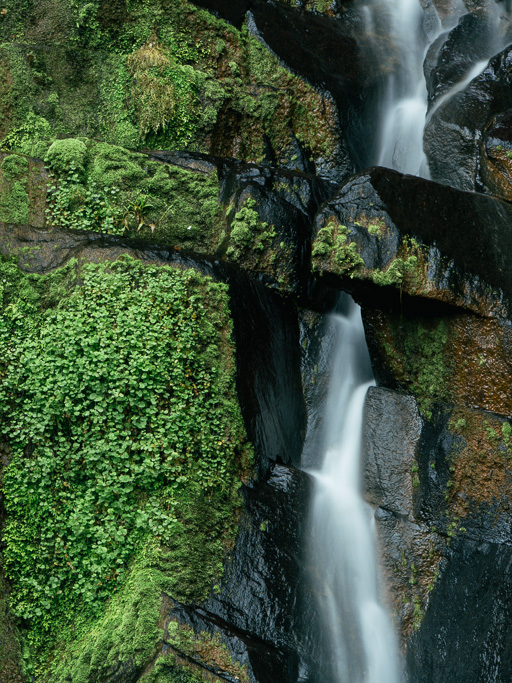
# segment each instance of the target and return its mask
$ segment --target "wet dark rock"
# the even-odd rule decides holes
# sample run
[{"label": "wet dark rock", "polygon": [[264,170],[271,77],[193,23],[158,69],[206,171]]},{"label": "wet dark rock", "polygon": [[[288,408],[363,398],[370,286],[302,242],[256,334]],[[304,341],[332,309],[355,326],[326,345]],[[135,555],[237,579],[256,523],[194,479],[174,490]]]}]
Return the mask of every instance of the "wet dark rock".
[{"label": "wet dark rock", "polygon": [[440,96],[465,77],[476,63],[489,57],[493,52],[493,44],[496,38],[496,30],[489,20],[488,10],[481,8],[463,16],[459,21],[458,25],[450,31],[441,47],[437,49],[437,58],[433,67],[427,77],[427,87],[429,95],[429,102],[431,106]]},{"label": "wet dark rock", "polygon": [[429,605],[420,629],[410,640],[407,657],[410,680],[415,683],[465,683],[469,681],[485,681],[489,683],[506,683],[512,679],[512,663],[510,656],[512,644],[512,549],[510,545],[489,543],[479,540],[459,540],[454,545],[446,568],[436,583]]},{"label": "wet dark rock", "polygon": [[418,453],[418,445],[423,425],[414,398],[379,388],[370,388],[365,403],[363,481],[366,499],[375,509],[375,516],[381,573],[390,601],[390,611],[394,611],[397,629],[405,646],[418,618],[418,607],[428,605],[428,587],[431,583],[438,564],[445,541],[430,530],[426,521],[416,518],[414,510],[416,457]]},{"label": "wet dark rock", "polygon": [[[347,243],[356,242],[356,252],[364,262],[360,264],[341,258],[335,247],[313,257],[313,268],[339,287],[357,291],[357,295],[371,302],[383,301],[387,306],[392,298],[391,292],[382,287],[368,287],[367,283],[375,281],[375,271],[385,274],[397,257],[404,259],[414,255],[418,262],[410,274],[394,282],[397,290],[467,308],[484,315],[494,315],[502,319],[507,317],[512,297],[512,270],[508,255],[512,252],[512,207],[507,203],[487,196],[461,191],[416,177],[404,175],[390,169],[374,168],[355,176],[323,207],[315,219],[313,251],[322,240],[320,231],[332,221],[347,229]],[[411,238],[416,241],[416,246],[406,241]]]},{"label": "wet dark rock", "polygon": [[384,389],[370,388],[365,402],[365,432],[363,474],[366,499],[374,505],[378,505],[380,510],[385,510],[395,517],[407,517],[412,514],[413,502],[413,489],[411,475],[411,468],[422,425],[414,397],[400,395]]},{"label": "wet dark rock", "polygon": [[455,94],[436,109],[436,103],[428,114],[424,140],[424,145],[432,178],[439,182],[448,184],[459,189],[471,191],[477,189],[477,183],[479,152],[479,142],[486,127],[494,116],[506,111],[512,107],[511,69],[512,59],[512,52],[510,48],[506,48],[492,59],[482,73],[478,76],[463,90]]},{"label": "wet dark rock", "polygon": [[508,439],[503,418],[486,412],[455,409],[439,405],[429,420],[420,419],[414,399],[379,388],[369,390],[365,410],[365,458],[364,479],[368,500],[374,506],[381,564],[406,654],[408,679],[412,683],[436,681],[509,681],[511,673],[507,653],[512,641],[510,615],[512,595],[509,575],[512,562],[511,547],[511,515],[512,473],[509,466]]},{"label": "wet dark rock", "polygon": [[301,383],[300,364],[299,328],[295,308],[292,303],[281,298],[241,273],[233,273],[229,279],[237,356],[237,388],[248,435],[254,445],[260,471],[265,472],[271,462],[299,464],[306,427],[306,413]]},{"label": "wet dark rock", "polygon": [[244,489],[245,514],[219,593],[213,595],[202,608],[191,606],[174,606],[170,614],[198,631],[205,630],[211,633],[221,633],[223,640],[240,661],[248,666],[252,680],[261,683],[293,683],[298,680],[298,673],[305,646],[300,642],[307,624],[307,614],[300,594],[302,581],[304,533],[311,490],[310,478],[302,472],[275,464],[265,479]]},{"label": "wet dark rock", "polygon": [[479,178],[484,190],[508,201],[512,201],[512,108],[506,112],[493,118],[486,127],[480,145],[480,174]]},{"label": "wet dark rock", "polygon": [[301,334],[302,364],[302,372],[304,392],[308,420],[305,440],[301,456],[301,466],[307,469],[312,468],[318,469],[321,464],[320,460],[324,453],[323,435],[324,419],[333,354],[335,353],[336,336],[334,327],[327,316],[307,310],[302,310],[299,315]]},{"label": "wet dark rock", "polygon": [[309,259],[311,235],[311,221],[319,205],[333,193],[335,186],[313,176],[251,165],[224,164],[219,171],[221,186],[221,203],[231,208],[227,219],[232,221],[235,215],[248,201],[252,201],[261,221],[272,227],[275,233],[272,244],[269,248],[270,256],[265,253],[251,254],[238,259],[239,265],[247,271],[261,274],[268,286],[301,295],[306,291],[309,280]]}]

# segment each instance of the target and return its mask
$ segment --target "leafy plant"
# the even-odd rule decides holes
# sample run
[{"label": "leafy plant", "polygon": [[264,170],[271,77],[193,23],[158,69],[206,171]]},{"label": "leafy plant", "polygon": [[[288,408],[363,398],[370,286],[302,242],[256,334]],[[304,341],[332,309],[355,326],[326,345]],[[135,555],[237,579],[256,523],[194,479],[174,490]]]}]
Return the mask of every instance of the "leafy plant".
[{"label": "leafy plant", "polygon": [[47,219],[50,226],[78,230],[90,230],[112,234],[122,234],[126,228],[123,212],[116,202],[120,190],[116,187],[101,187],[93,180],[88,182],[87,186],[83,184],[75,166],[72,164],[67,172],[58,179],[52,174],[55,183],[48,187],[48,198]]},{"label": "leafy plant", "polygon": [[130,222],[132,218],[136,224],[136,230],[138,231],[146,225],[150,228],[153,233],[155,225],[146,221],[146,215],[149,210],[155,206],[150,201],[148,195],[142,193],[137,199],[127,205],[125,208],[123,219],[123,224],[127,230],[130,228]]},{"label": "leafy plant", "polygon": [[[190,509],[203,494],[224,498],[224,514],[236,520],[238,478],[249,466],[249,455],[233,383],[233,365],[226,288],[192,271],[146,265],[127,258],[112,263],[79,265],[75,262],[46,277],[22,275],[13,264],[0,263],[3,308],[0,317],[0,415],[3,436],[11,444],[12,460],[4,472],[4,493],[8,522],[4,537],[6,570],[12,582],[12,610],[30,625],[30,641],[37,648],[50,643],[76,613],[92,616],[122,584],[131,560],[150,535],[168,547],[176,567],[181,567],[177,553],[192,526]],[[192,573],[183,586],[174,585],[175,593],[204,598],[214,576],[222,570],[223,538],[230,526],[225,517],[217,529],[212,529],[208,538],[185,552],[186,564],[175,576]],[[194,553],[207,551],[201,562],[210,569],[188,565]]]}]

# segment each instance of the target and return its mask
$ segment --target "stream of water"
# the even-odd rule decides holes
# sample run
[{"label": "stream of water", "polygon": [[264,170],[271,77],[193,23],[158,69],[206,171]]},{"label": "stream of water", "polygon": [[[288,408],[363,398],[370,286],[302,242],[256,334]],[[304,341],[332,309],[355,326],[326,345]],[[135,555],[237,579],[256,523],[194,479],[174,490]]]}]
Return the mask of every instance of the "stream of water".
[{"label": "stream of water", "polygon": [[392,625],[386,611],[379,602],[378,593],[372,510],[362,498],[360,482],[360,458],[363,410],[367,389],[373,383],[359,307],[351,302],[348,314],[333,316],[332,323],[336,329],[336,350],[330,382],[325,419],[324,439],[326,450],[323,465],[319,471],[313,473],[315,480],[315,493],[312,511],[312,559],[321,574],[320,585],[316,587],[330,662],[329,683],[397,683],[399,679],[395,640]]},{"label": "stream of water", "polygon": [[[428,164],[423,148],[423,140],[428,108],[428,97],[424,74],[425,59],[430,47],[436,44],[439,53],[451,30],[468,11],[461,0],[453,0],[442,3],[444,13],[442,17],[438,14],[435,2],[428,0],[420,4],[419,0],[372,0],[361,7],[361,14],[368,38],[380,63],[385,65],[386,84],[378,105],[378,116],[376,154],[371,164],[393,168],[402,172],[429,178]],[[481,29],[487,41],[480,41],[479,49],[485,53],[473,62],[468,61],[467,68],[460,80],[450,87],[434,104],[429,113],[429,117],[482,72],[491,57],[503,48],[510,38],[508,14],[503,3],[487,0],[478,10],[482,12]]]},{"label": "stream of water", "polygon": [[[325,417],[325,453],[322,468],[314,474],[315,492],[311,515],[311,563],[316,569],[316,586],[326,651],[328,651],[328,683],[399,683],[401,676],[393,627],[386,610],[379,601],[372,511],[362,497],[360,479],[361,434],[365,396],[372,379],[359,308],[352,303],[347,316],[334,316],[333,321],[337,331],[337,347],[331,377]],[[366,32],[366,44],[374,48],[376,59],[385,63],[386,81],[378,107],[375,154],[372,164],[390,167],[402,172],[429,177],[428,163],[422,148],[429,101],[422,67],[431,45],[439,54],[450,31],[467,11],[462,0],[448,0],[442,3],[444,14],[441,18],[430,0],[378,0],[367,1],[361,5],[361,15]],[[484,69],[490,57],[504,47],[507,33],[504,6],[488,0],[482,19],[488,41],[483,54],[468,63],[464,75],[435,100],[428,115],[432,116]]]}]

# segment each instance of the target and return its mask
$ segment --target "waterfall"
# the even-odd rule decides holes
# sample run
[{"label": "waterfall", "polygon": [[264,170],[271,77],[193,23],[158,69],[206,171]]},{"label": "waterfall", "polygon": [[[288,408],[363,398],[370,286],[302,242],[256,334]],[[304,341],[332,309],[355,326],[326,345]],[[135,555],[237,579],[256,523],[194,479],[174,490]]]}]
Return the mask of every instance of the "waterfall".
[{"label": "waterfall", "polygon": [[[461,0],[454,0],[442,3],[443,15],[439,16],[435,1],[429,0],[390,0],[374,0],[361,6],[360,13],[366,32],[366,39],[374,54],[375,59],[385,76],[385,82],[378,106],[375,154],[369,163],[393,168],[402,172],[429,178],[428,164],[423,148],[423,138],[428,107],[428,98],[424,72],[425,58],[431,46],[437,47],[438,55],[451,30],[468,11]],[[508,18],[503,3],[486,0],[484,4],[485,16],[481,27],[488,39],[482,55],[467,64],[467,70],[460,80],[451,87],[434,106],[436,111],[481,72],[490,58],[505,46],[509,37]]]},{"label": "waterfall", "polygon": [[373,384],[359,307],[352,302],[347,316],[335,315],[332,321],[336,329],[336,349],[326,408],[324,436],[325,448],[324,462],[320,470],[313,473],[315,486],[311,516],[310,563],[316,568],[314,589],[318,597],[325,643],[329,656],[328,683],[398,683],[399,678],[395,640],[392,625],[386,611],[379,602],[372,511],[362,498],[360,479],[360,459],[363,409],[367,388]]}]

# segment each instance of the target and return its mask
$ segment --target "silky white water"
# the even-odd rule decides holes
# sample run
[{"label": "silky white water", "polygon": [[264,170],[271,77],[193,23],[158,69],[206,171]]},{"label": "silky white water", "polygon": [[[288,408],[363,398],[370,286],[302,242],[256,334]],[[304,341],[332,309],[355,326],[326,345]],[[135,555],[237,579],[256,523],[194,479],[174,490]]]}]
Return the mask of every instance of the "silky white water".
[{"label": "silky white water", "polygon": [[[421,5],[419,0],[373,0],[361,6],[361,15],[369,38],[381,67],[386,73],[386,84],[378,106],[375,157],[370,163],[392,168],[405,173],[429,177],[428,163],[423,148],[423,138],[428,106],[428,100],[423,68],[425,57],[430,46],[436,41],[442,46],[450,31],[467,11],[462,0],[453,0],[449,3],[442,3],[445,14],[440,18],[434,1],[426,0]],[[481,72],[490,58],[505,46],[508,37],[509,21],[503,3],[486,0],[484,4],[486,14],[485,31],[489,36],[485,59],[477,64],[469,63],[465,75],[434,104],[436,111]]]},{"label": "silky white water", "polygon": [[326,648],[329,654],[329,683],[397,683],[399,679],[395,639],[391,622],[386,611],[379,602],[372,511],[362,498],[360,466],[363,408],[367,390],[372,383],[370,366],[359,307],[352,303],[347,316],[332,316],[336,330],[336,350],[330,382],[325,419],[325,457],[320,471],[314,472],[315,488],[311,517],[311,562],[316,568],[316,586]]}]

